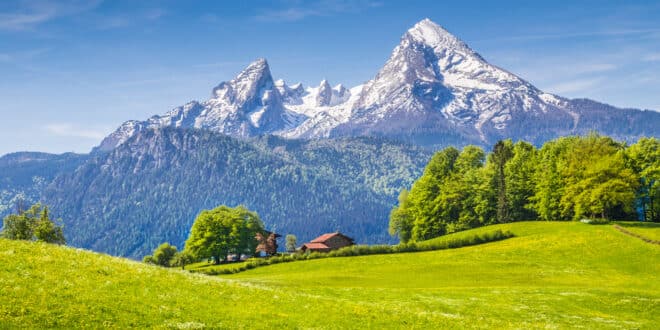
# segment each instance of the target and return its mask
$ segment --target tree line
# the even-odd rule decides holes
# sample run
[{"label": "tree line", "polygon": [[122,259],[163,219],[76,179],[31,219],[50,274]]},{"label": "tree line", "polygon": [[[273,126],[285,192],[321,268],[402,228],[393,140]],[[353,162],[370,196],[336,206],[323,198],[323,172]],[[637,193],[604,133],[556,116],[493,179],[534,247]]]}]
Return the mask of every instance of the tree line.
[{"label": "tree line", "polygon": [[16,214],[10,214],[3,219],[3,226],[0,234],[0,238],[18,240],[37,241],[63,245],[67,243],[63,233],[63,227],[57,224],[51,219],[48,207],[38,203],[33,205],[25,211],[19,203]]},{"label": "tree line", "polygon": [[643,138],[631,146],[594,133],[587,136],[563,137],[547,142],[539,148],[523,141],[513,143],[510,139],[496,142],[489,154],[478,146],[467,146],[460,151],[451,146],[435,153],[427,165],[422,176],[413,184],[410,190],[403,190],[398,196],[398,204],[390,213],[389,231],[403,242],[424,240],[450,233],[489,224],[528,220],[579,220],[585,218],[611,220],[640,218],[645,221],[660,222],[660,141],[656,138]]},{"label": "tree line", "polygon": [[[264,229],[264,225],[258,214],[241,205],[233,208],[222,205],[213,209],[201,211],[194,221],[188,238],[182,251],[168,243],[163,243],[155,249],[152,255],[148,255],[143,258],[144,262],[166,267],[179,266],[183,268],[188,264],[197,260],[210,259],[216,264],[228,261],[231,254],[237,257],[235,261],[239,260],[241,255],[253,256],[259,243],[269,247],[267,252],[271,255],[277,254],[277,247],[276,242],[270,242],[268,232]],[[286,250],[294,253],[297,243],[296,236],[289,234],[286,238]]]}]

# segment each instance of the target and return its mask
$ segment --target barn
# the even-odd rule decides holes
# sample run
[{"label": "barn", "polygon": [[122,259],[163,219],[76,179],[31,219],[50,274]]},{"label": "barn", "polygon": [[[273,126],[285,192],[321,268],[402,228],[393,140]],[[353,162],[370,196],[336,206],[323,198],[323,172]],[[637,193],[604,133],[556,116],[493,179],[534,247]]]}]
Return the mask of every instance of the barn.
[{"label": "barn", "polygon": [[327,233],[320,236],[308,243],[303,244],[300,249],[303,252],[328,252],[342,248],[348,246],[354,245],[355,243],[353,239],[339,232],[333,233]]}]

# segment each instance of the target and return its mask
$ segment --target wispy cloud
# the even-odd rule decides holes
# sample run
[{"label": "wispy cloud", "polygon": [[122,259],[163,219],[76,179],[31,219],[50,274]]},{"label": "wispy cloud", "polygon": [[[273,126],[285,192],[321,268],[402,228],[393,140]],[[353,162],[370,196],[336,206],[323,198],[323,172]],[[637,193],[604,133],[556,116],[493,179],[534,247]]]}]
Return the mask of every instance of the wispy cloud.
[{"label": "wispy cloud", "polygon": [[192,65],[193,68],[199,69],[216,68],[235,67],[240,68],[240,66],[242,66],[246,65],[246,61],[220,61],[222,62],[203,63]]},{"label": "wispy cloud", "polygon": [[131,19],[126,16],[106,16],[95,20],[95,24],[97,29],[104,30],[108,30],[127,27],[131,24]]},{"label": "wispy cloud", "polygon": [[562,82],[544,88],[549,92],[557,94],[566,94],[581,93],[590,92],[594,90],[598,86],[599,86],[603,79],[601,78],[588,78]]},{"label": "wispy cloud", "polygon": [[93,129],[80,127],[69,123],[52,123],[54,124],[49,124],[44,127],[49,133],[56,136],[65,137],[71,137],[89,139],[97,140],[101,139],[107,135],[108,129]]},{"label": "wispy cloud", "polygon": [[643,60],[649,62],[659,62],[660,60],[660,53],[651,53],[653,54],[648,54],[645,56],[644,56]]},{"label": "wispy cloud", "polygon": [[31,66],[26,63],[31,61],[39,57],[44,54],[48,53],[52,49],[48,48],[36,48],[38,49],[33,49],[16,51],[0,53],[0,63],[6,64],[18,68],[28,71],[32,71]]},{"label": "wispy cloud", "polygon": [[153,8],[145,11],[135,12],[136,13],[123,12],[119,14],[114,14],[110,15],[106,14],[102,15],[95,15],[90,19],[90,23],[98,29],[103,30],[107,30],[131,27],[137,24],[156,22],[168,14],[166,10],[161,8]]},{"label": "wispy cloud", "polygon": [[20,1],[16,7],[11,11],[5,12],[0,12],[0,30],[12,30],[16,31],[32,29],[39,25],[61,17],[74,15],[94,9],[101,4],[102,0],[63,0],[59,1],[49,0],[32,0],[30,1]]},{"label": "wispy cloud", "polygon": [[360,12],[367,9],[382,6],[381,2],[370,0],[322,0],[324,1],[310,2],[306,1],[291,3],[282,7],[263,10],[259,15],[255,16],[256,20],[267,21],[296,21],[311,17],[330,16],[341,13]]},{"label": "wispy cloud", "polygon": [[574,74],[595,73],[606,72],[614,70],[618,68],[618,66],[612,63],[584,63],[582,64],[576,65],[572,67],[572,71]]},{"label": "wispy cloud", "polygon": [[637,35],[655,35],[660,32],[660,28],[652,28],[648,29],[616,29],[597,31],[573,32],[547,33],[542,33],[525,35],[501,37],[492,38],[481,40],[475,40],[478,41],[533,41],[538,40],[561,39],[586,38],[587,37],[617,37]]},{"label": "wispy cloud", "polygon": [[153,8],[149,10],[148,10],[144,13],[144,17],[148,20],[157,20],[167,15],[167,11],[161,8]]}]

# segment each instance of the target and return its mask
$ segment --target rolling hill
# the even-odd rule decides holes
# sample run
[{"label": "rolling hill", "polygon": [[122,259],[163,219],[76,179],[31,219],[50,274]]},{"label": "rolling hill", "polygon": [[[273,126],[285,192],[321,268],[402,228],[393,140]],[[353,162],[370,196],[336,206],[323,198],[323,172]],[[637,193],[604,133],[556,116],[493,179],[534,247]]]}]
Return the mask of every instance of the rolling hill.
[{"label": "rolling hill", "polygon": [[[211,277],[157,267],[77,249],[34,243],[0,240],[0,295],[0,328],[26,327],[31,328],[112,327],[189,328],[215,327],[246,328],[424,328],[428,327],[459,328],[637,328],[652,329],[660,320],[660,289],[657,285],[660,271],[660,247],[621,233],[610,225],[590,225],[574,222],[525,222],[485,227],[452,235],[461,235],[498,229],[509,230],[517,236],[503,241],[458,249],[418,253],[322,259],[269,266],[229,276]],[[645,232],[660,232],[660,226],[644,227]]]}]

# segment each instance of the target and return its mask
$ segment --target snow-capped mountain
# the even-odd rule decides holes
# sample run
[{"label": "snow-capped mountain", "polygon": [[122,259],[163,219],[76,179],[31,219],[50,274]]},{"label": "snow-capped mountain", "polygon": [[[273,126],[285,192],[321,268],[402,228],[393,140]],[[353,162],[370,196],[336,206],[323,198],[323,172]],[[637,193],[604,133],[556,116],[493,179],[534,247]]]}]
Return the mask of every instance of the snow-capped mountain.
[{"label": "snow-capped mountain", "polygon": [[112,150],[140,131],[147,128],[168,127],[190,127],[207,129],[239,137],[244,137],[268,134],[278,134],[292,129],[298,126],[306,117],[286,109],[283,102],[283,97],[273,79],[267,61],[259,58],[230,81],[221,83],[212,90],[211,98],[203,103],[192,101],[187,104],[176,108],[161,116],[154,116],[144,121],[127,121],[109,136],[104,139],[98,149],[102,151]]},{"label": "snow-capped mountain", "polygon": [[260,59],[251,64],[233,80],[221,83],[213,91],[211,99],[202,103],[191,102],[162,116],[155,116],[145,121],[128,121],[101,143],[100,150],[111,150],[144,128],[169,126],[203,128],[239,137],[272,134],[292,138],[318,138],[371,135],[403,140],[422,145],[438,146],[452,144],[490,144],[501,138],[522,139],[537,143],[563,135],[588,133],[595,130],[619,139],[632,140],[639,136],[660,136],[660,113],[652,111],[625,110],[588,100],[571,100],[543,92],[519,77],[493,65],[448,31],[428,19],[423,19],[406,32],[383,67],[374,78],[364,84],[349,89],[340,84],[333,87],[324,79],[317,87],[304,87],[300,83],[289,86],[284,80],[273,81],[267,61]]},{"label": "snow-capped mountain", "polygon": [[[334,130],[338,134],[385,134],[406,135],[443,133],[450,130],[471,139],[488,140],[496,131],[506,130],[509,122],[520,116],[519,113],[532,113],[570,124],[574,128],[579,116],[566,108],[566,100],[544,93],[520,78],[488,63],[463,42],[435,23],[425,19],[406,32],[385,65],[373,80],[366,83],[359,99],[355,105],[348,121]],[[397,123],[395,128],[387,123]]]}]

